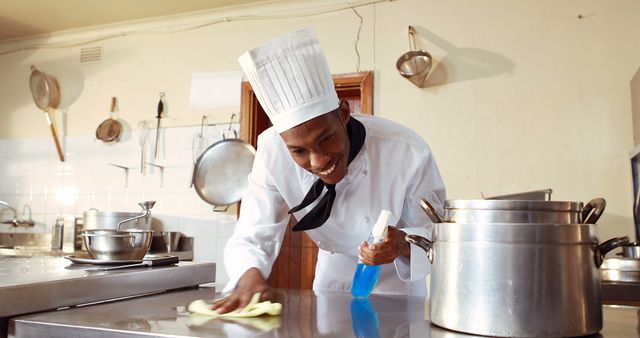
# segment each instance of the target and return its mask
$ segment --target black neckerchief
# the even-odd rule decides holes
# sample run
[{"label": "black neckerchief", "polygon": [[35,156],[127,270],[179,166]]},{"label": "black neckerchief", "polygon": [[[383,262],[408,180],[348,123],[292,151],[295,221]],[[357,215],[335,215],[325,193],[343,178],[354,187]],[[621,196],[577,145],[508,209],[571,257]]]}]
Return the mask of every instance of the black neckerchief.
[{"label": "black neckerchief", "polygon": [[[321,194],[325,186],[327,189],[327,193],[325,193],[316,206],[305,215],[298,223],[293,226],[292,231],[304,231],[317,228],[324,224],[329,217],[336,194],[335,188],[335,184],[326,184],[319,178],[312,186],[300,204],[289,210],[289,215],[306,207],[315,201]],[[366,132],[364,125],[359,121],[351,117],[347,124],[347,131],[350,143],[347,167],[360,151],[364,143]]]}]

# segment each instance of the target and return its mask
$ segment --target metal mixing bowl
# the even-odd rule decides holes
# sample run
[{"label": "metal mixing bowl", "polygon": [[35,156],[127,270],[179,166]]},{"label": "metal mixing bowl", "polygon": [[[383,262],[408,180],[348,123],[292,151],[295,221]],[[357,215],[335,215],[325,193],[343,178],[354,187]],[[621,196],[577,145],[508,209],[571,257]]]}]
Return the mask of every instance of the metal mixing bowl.
[{"label": "metal mixing bowl", "polygon": [[120,231],[112,229],[96,229],[92,230],[87,230],[82,233],[83,240],[88,253],[93,259],[109,261],[118,260],[141,260],[150,248],[153,235],[153,230],[141,230],[135,229]]}]

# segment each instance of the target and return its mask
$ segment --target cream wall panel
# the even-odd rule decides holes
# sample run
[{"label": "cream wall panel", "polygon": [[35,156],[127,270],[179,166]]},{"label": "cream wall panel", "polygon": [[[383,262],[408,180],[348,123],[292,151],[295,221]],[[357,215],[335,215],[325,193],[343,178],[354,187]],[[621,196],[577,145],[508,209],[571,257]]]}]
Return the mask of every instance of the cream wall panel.
[{"label": "cream wall panel", "polygon": [[[451,198],[469,198],[552,187],[554,200],[583,200],[602,195],[609,203],[601,222],[601,238],[622,234],[633,235],[631,186],[628,153],[633,146],[629,81],[638,68],[640,25],[640,3],[632,0],[602,1],[498,0],[480,1],[458,0],[399,0],[356,8],[364,20],[359,42],[360,69],[375,71],[375,114],[411,126],[431,144]],[[43,117],[31,101],[27,86],[29,65],[79,67],[84,75],[84,86],[81,96],[67,110],[67,135],[89,135],[108,114],[109,97],[118,95],[120,106],[119,116],[134,128],[141,119],[153,120],[159,91],[166,92],[169,105],[166,126],[196,125],[202,112],[190,110],[188,99],[191,72],[239,70],[236,59],[242,52],[278,34],[308,26],[315,27],[334,73],[356,72],[357,59],[354,46],[360,20],[351,9],[326,14],[267,20],[243,20],[226,22],[191,31],[163,34],[159,32],[215,18],[254,15],[309,13],[308,8],[324,8],[343,1],[324,2],[302,1],[285,6],[269,5],[109,27],[103,29],[56,35],[44,39],[58,43],[73,39],[73,34],[90,37],[129,29],[156,30],[155,34],[131,35],[98,42],[104,49],[102,64],[77,66],[79,48],[27,51],[0,56],[1,85],[0,98],[0,139],[45,138],[48,134]],[[428,88],[418,88],[398,75],[394,65],[398,57],[408,50],[407,25],[416,26],[419,44],[433,54],[435,63]],[[237,107],[207,112],[223,122]],[[55,157],[52,146],[42,156]],[[0,52],[14,46],[0,43]]]}]

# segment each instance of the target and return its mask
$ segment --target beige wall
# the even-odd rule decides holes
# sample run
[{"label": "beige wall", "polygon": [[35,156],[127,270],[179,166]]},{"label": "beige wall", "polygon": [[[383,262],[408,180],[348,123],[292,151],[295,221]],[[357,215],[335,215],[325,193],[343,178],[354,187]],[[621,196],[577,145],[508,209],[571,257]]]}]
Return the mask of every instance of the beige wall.
[{"label": "beige wall", "polygon": [[[628,153],[633,147],[633,138],[629,83],[639,65],[640,3],[634,0],[598,1],[502,0],[482,1],[460,0],[399,0],[356,8],[364,20],[358,46],[361,70],[375,70],[375,113],[414,128],[431,144],[451,198],[468,198],[553,187],[555,200],[587,200],[600,195],[608,200],[607,210],[600,222],[601,239],[622,234],[633,235],[631,186]],[[101,64],[79,65],[79,47],[31,50],[0,56],[0,138],[28,138],[49,136],[42,113],[33,105],[28,88],[29,65],[33,64],[63,74],[73,74],[84,83],[79,97],[66,110],[66,131],[68,135],[89,135],[108,114],[109,97],[116,96],[120,99],[120,117],[133,127],[143,118],[152,121],[159,91],[166,92],[169,105],[167,125],[197,125],[200,112],[190,110],[188,101],[191,72],[240,70],[235,59],[244,51],[280,33],[310,26],[316,29],[334,74],[356,71],[357,59],[354,47],[360,19],[349,9],[320,15],[300,16],[320,7],[313,1],[305,1],[282,8],[274,5],[223,12],[217,12],[61,34],[38,40],[19,41],[23,45],[42,43],[71,44],[115,32],[155,29],[155,33],[132,34],[87,45],[102,45],[104,52]],[[429,87],[420,89],[399,76],[395,68],[396,59],[408,50],[407,25],[416,26],[419,44],[428,50],[436,61]],[[267,20],[234,20],[184,32],[161,34],[165,31],[218,18],[282,13],[292,17]],[[237,108],[215,111],[216,121],[222,121]],[[18,42],[0,44],[0,52],[17,48]]]},{"label": "beige wall", "polygon": [[640,144],[640,67],[632,78],[630,85],[631,89],[631,104],[632,112],[633,130],[634,146]]}]

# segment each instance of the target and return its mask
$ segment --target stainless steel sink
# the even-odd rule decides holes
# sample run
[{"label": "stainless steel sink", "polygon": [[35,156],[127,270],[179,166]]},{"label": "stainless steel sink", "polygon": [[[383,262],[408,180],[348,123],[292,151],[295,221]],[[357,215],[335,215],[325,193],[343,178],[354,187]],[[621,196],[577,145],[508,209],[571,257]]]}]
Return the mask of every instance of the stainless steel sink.
[{"label": "stainless steel sink", "polygon": [[56,256],[61,254],[51,249],[51,243],[52,235],[45,233],[31,233],[9,232],[0,232],[0,259],[41,256]]}]

